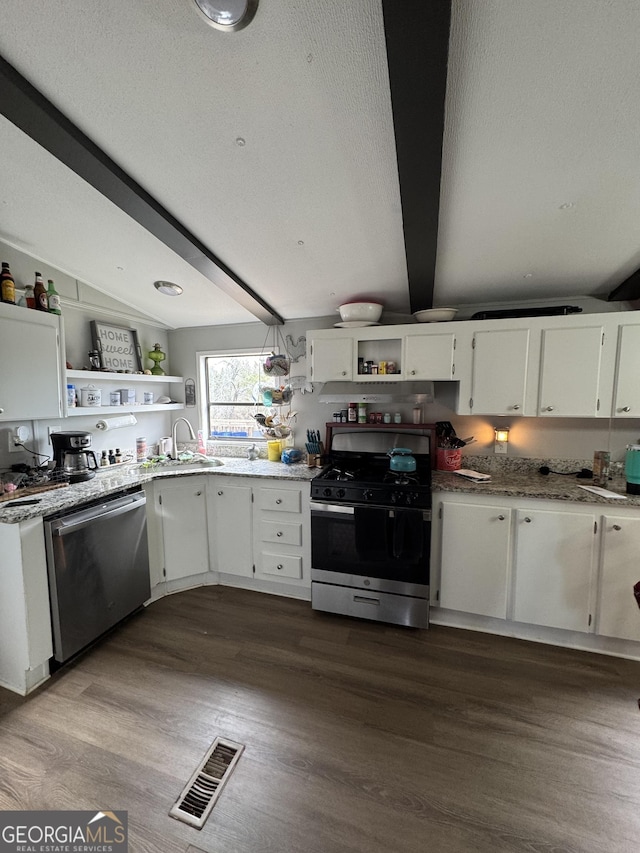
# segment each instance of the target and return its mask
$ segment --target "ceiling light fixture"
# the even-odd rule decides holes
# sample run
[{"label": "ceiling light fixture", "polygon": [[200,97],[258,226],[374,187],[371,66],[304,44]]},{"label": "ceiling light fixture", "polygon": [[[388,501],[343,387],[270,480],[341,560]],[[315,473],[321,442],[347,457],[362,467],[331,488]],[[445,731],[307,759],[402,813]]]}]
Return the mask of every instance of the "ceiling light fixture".
[{"label": "ceiling light fixture", "polygon": [[255,15],[259,0],[194,0],[200,14],[209,25],[217,29],[230,32],[239,30],[247,26]]},{"label": "ceiling light fixture", "polygon": [[154,286],[161,294],[169,296],[177,296],[183,293],[183,288],[179,285],[168,281],[160,280],[154,282]]}]

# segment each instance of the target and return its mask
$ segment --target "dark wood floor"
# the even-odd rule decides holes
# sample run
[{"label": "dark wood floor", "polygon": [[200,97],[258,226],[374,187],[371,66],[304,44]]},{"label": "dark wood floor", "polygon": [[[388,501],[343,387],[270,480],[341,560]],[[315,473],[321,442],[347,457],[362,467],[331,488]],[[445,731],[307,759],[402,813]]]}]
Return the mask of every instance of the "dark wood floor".
[{"label": "dark wood floor", "polygon": [[[313,613],[307,603],[212,586],[178,594],[157,602],[25,700],[0,690],[0,809],[128,809],[131,853],[419,853],[526,851],[615,853],[640,849],[640,663],[445,628],[419,632]],[[169,809],[216,734],[244,743],[247,748],[202,832],[167,817]]]}]

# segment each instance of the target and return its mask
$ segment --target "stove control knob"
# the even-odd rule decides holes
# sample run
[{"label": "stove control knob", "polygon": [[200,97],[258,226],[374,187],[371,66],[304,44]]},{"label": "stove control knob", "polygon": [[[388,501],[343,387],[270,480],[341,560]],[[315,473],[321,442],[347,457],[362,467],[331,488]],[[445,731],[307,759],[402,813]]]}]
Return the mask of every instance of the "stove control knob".
[{"label": "stove control knob", "polygon": [[346,490],[343,488],[339,488],[336,493],[337,498],[344,498],[346,495]]},{"label": "stove control knob", "polygon": [[405,498],[405,504],[407,505],[411,505],[415,497],[415,494],[411,493],[406,493]]},{"label": "stove control knob", "polygon": [[369,500],[373,498],[373,491],[369,489],[365,489],[362,494],[362,498],[365,500]]},{"label": "stove control knob", "polygon": [[397,503],[399,498],[399,493],[397,492],[392,492],[390,495],[390,499],[393,504]]},{"label": "stove control knob", "polygon": [[329,488],[325,488],[323,492],[323,495],[326,497],[331,497],[332,494],[332,490]]}]

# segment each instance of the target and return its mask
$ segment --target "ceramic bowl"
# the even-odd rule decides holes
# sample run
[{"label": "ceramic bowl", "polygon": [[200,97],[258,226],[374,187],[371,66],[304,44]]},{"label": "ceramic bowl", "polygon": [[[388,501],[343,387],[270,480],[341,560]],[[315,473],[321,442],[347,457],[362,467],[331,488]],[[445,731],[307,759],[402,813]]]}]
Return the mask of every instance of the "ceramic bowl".
[{"label": "ceramic bowl", "polygon": [[446,307],[421,310],[413,313],[413,315],[418,322],[440,322],[453,320],[459,309]]},{"label": "ceramic bowl", "polygon": [[383,308],[382,304],[371,302],[353,302],[341,305],[338,309],[343,322],[370,322],[374,323],[379,321]]}]

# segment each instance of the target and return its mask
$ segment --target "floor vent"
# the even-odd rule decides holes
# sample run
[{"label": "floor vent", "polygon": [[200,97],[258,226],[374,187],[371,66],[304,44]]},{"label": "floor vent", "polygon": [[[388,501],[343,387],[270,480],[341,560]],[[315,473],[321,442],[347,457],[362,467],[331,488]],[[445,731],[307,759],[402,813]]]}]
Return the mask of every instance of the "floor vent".
[{"label": "floor vent", "polygon": [[169,815],[198,829],[202,828],[242,753],[244,746],[235,742],[220,738],[216,738],[211,747],[170,810]]}]

